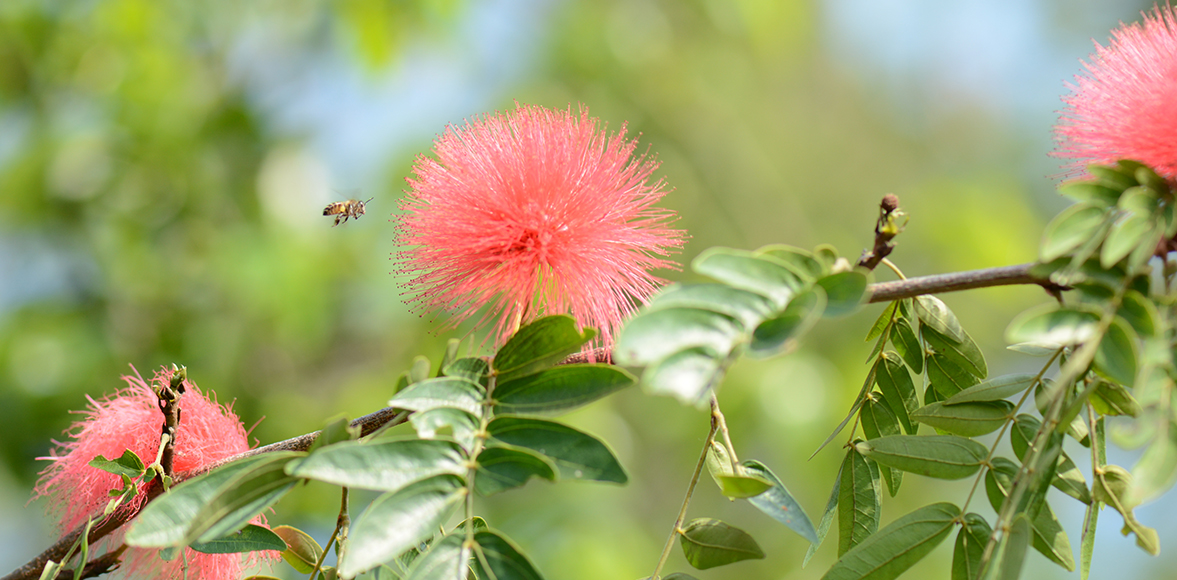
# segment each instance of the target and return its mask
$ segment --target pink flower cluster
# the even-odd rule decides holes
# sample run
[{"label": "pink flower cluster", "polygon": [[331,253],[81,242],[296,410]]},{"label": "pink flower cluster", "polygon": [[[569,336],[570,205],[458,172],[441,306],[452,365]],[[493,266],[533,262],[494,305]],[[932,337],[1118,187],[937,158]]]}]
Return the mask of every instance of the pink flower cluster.
[{"label": "pink flower cluster", "polygon": [[1143,24],[1123,25],[1113,32],[1112,42],[1105,47],[1098,44],[1084,75],[1077,76],[1070,95],[1063,99],[1067,105],[1055,133],[1059,145],[1055,155],[1072,161],[1067,165],[1074,174],[1081,174],[1083,167],[1092,163],[1109,164],[1121,159],[1131,159],[1145,163],[1171,182],[1177,183],[1177,8],[1157,6],[1151,14],[1145,14]]}]

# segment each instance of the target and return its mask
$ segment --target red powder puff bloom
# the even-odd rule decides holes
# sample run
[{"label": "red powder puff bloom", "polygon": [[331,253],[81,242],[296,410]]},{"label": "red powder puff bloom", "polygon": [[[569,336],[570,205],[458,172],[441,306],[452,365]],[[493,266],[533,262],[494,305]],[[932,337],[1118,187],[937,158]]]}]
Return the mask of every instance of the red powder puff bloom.
[{"label": "red powder puff bloom", "polygon": [[[163,418],[155,391],[139,376],[122,376],[127,385],[99,402],[88,397],[89,407],[67,432],[69,440],[56,443],[50,456],[41,458],[52,462],[41,474],[34,494],[47,499],[49,512],[58,518],[59,529],[64,533],[85,522],[87,516],[101,511],[110,499],[109,490],[122,488],[121,477],[87,465],[98,454],[112,460],[130,449],[147,464],[154,462],[159,450]],[[174,451],[173,469],[178,473],[201,467],[248,450],[247,434],[240,421],[228,406],[222,406],[207,397],[192,383],[184,381],[185,392],[179,397],[180,419]],[[184,557],[164,562],[153,549],[127,548],[117,575],[129,578],[157,578],[178,579],[183,577],[183,562],[186,558],[189,579],[219,580],[239,578],[244,567],[239,554],[203,554],[187,549]],[[152,381],[168,384],[173,371],[165,368],[155,374]],[[139,493],[121,510],[141,507],[146,495]],[[251,552],[251,560],[275,558],[277,553]],[[107,537],[107,545],[119,545],[122,531]]]},{"label": "red powder puff bloom", "polygon": [[1073,160],[1068,166],[1077,175],[1089,163],[1109,164],[1124,158],[1137,160],[1151,167],[1172,182],[1177,180],[1177,11],[1169,7],[1154,7],[1153,14],[1145,14],[1143,24],[1124,25],[1114,31],[1111,43],[1106,48],[1098,44],[1084,75],[1076,76],[1077,86],[1068,84],[1073,93],[1063,99],[1067,106],[1062,113],[1062,121],[1056,128],[1056,140],[1060,143],[1055,156]]},{"label": "red powder puff bloom", "polygon": [[659,162],[644,155],[633,157],[637,142],[625,139],[625,125],[612,137],[586,111],[552,110],[537,106],[518,105],[511,112],[478,118],[459,128],[451,126],[434,142],[435,159],[418,156],[398,227],[398,242],[414,247],[398,254],[399,273],[414,276],[407,284],[419,308],[447,311],[453,315],[447,326],[452,327],[488,306],[476,327],[495,319],[494,335],[500,343],[519,326],[544,315],[571,314],[581,326],[599,329],[601,345],[607,346],[621,322],[663,282],[648,272],[657,268],[677,268],[665,255],[682,246],[686,232],[669,228],[675,213],[653,206],[666,192],[664,180],[649,180]]}]

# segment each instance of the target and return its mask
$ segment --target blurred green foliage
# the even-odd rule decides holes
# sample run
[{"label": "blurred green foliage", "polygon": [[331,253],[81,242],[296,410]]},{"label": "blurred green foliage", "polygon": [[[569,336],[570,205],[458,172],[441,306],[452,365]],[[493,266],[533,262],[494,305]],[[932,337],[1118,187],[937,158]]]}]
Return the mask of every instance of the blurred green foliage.
[{"label": "blurred green foliage", "polygon": [[[48,450],[87,400],[114,391],[129,362],[146,375],[160,364],[185,363],[193,380],[237,412],[263,444],[317,429],[337,413],[355,417],[384,406],[397,377],[419,353],[438,361],[448,337],[434,333],[442,317],[409,312],[389,264],[395,207],[412,155],[389,154],[366,218],[332,230],[317,199],[286,194],[316,161],[310,138],[275,127],[271,102],[251,95],[234,60],[257,30],[278,31],[304,60],[329,52],[345,54],[362,75],[395,69],[416,51],[453,52],[454,39],[480,26],[467,20],[484,2],[454,0],[214,3],[147,0],[9,1],[0,6],[0,311],[1,513],[10,515],[0,532],[0,569],[21,564],[53,539],[52,523],[32,533],[41,505],[19,509]],[[920,129],[905,126],[877,89],[830,55],[822,3],[796,0],[570,0],[492,5],[499,12],[540,11],[547,15],[543,50],[524,79],[492,102],[451,114],[454,122],[520,101],[559,108],[582,103],[616,130],[623,122],[663,162],[660,172],[676,190],[664,199],[693,237],[681,259],[685,262],[712,244],[751,248],[776,241],[804,247],[830,242],[850,257],[870,244],[878,199],[894,191],[912,219],[892,259],[910,275],[1020,263],[1034,259],[1043,222],[1058,208],[1051,181],[1032,173],[1045,153],[1012,122],[972,104],[946,105]],[[574,414],[569,422],[610,442],[632,477],[627,487],[533,484],[487,501],[488,520],[520,543],[549,578],[636,578],[652,571],[708,427],[705,414],[632,389]],[[742,362],[733,369],[720,395],[738,446],[775,470],[814,518],[819,517],[842,454],[834,447],[805,461],[845,411],[865,374],[869,344],[860,341],[879,309],[869,307],[855,316],[819,324],[800,351],[783,358]],[[818,578],[835,557],[828,545],[801,571],[805,542],[743,502],[733,503],[702,487],[690,515],[735,521],[754,535],[769,557],[707,572],[703,578]],[[1005,320],[1045,297],[1035,289],[1010,287],[945,298],[988,355],[996,374],[1023,369],[1023,362],[1001,350]],[[336,504],[332,490],[312,483],[280,504],[270,523],[290,522],[327,536]],[[884,502],[883,523],[922,505],[968,492],[911,477],[903,493]],[[944,578],[950,556],[944,550],[913,569],[909,577]],[[1046,29],[1056,36],[1105,34],[1071,29],[1077,19],[1060,18]],[[669,570],[686,570],[685,560],[675,552]],[[425,145],[430,133],[405,138]]]}]

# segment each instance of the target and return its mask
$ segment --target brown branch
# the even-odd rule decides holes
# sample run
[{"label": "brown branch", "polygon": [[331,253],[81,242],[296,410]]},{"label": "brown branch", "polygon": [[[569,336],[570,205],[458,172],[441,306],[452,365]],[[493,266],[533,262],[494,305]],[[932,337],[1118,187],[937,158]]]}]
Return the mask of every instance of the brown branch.
[{"label": "brown branch", "polygon": [[885,302],[928,294],[933,294],[996,286],[1034,284],[1042,287],[1053,296],[1069,288],[1053,283],[1047,278],[1031,275],[1030,270],[1036,264],[1023,264],[1018,265],[928,276],[871,284],[867,290],[870,303]]},{"label": "brown branch", "polygon": [[891,240],[903,231],[907,216],[899,208],[899,198],[893,194],[887,194],[881,199],[879,216],[876,222],[874,244],[872,250],[864,251],[856,265],[873,271],[881,261],[892,252],[895,246]]},{"label": "brown branch", "polygon": [[173,366],[173,373],[167,385],[159,384],[157,394],[161,411],[164,416],[164,422],[161,434],[161,439],[163,447],[160,453],[159,462],[165,477],[174,477],[173,469],[174,453],[178,427],[180,419],[180,409],[178,404],[180,396],[184,391],[184,381],[186,377],[186,368]]}]

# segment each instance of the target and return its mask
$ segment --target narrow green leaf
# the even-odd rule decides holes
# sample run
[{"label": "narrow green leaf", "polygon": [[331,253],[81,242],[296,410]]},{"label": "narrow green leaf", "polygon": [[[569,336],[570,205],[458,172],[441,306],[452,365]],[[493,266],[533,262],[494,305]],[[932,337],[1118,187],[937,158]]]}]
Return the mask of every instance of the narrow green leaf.
[{"label": "narrow green leaf", "polygon": [[491,447],[483,450],[477,458],[475,488],[482,496],[489,496],[507,490],[522,486],[532,477],[539,477],[554,482],[557,477],[556,467],[549,459],[524,448]]},{"label": "narrow green leaf", "polygon": [[805,567],[820,546],[827,534],[832,523],[840,495],[841,475],[840,469],[836,477],[826,506],[816,532],[816,542],[811,543],[802,562],[802,567]]},{"label": "narrow green leaf", "polygon": [[240,553],[256,551],[276,551],[281,552],[287,550],[287,545],[281,537],[269,529],[261,526],[251,524],[224,537],[202,543],[195,543],[190,546],[194,551],[207,554],[219,554]]},{"label": "narrow green leaf", "polygon": [[1105,209],[1101,207],[1084,203],[1079,203],[1061,212],[1047,225],[1044,233],[1040,251],[1040,261],[1048,262],[1078,248],[1092,237],[1103,223],[1105,219]]},{"label": "narrow green leaf", "polygon": [[947,537],[960,513],[960,509],[951,503],[942,502],[923,507],[901,517],[871,536],[842,556],[821,579],[825,580],[892,580],[922,559]]},{"label": "narrow green leaf", "polygon": [[764,559],[764,553],[751,536],[739,529],[718,520],[707,518],[699,518],[687,523],[680,532],[680,542],[687,560],[694,568],[702,570],[750,559]]},{"label": "narrow green leaf", "polygon": [[473,566],[476,578],[488,578],[496,580],[543,580],[543,577],[529,560],[519,550],[513,543],[495,531],[483,530],[476,533],[474,537],[476,544],[475,550],[479,553],[481,557],[474,557]]},{"label": "narrow green leaf", "polygon": [[920,322],[938,332],[945,337],[958,343],[965,340],[965,334],[957,318],[940,299],[930,295],[923,295],[916,297],[914,305],[915,313]]},{"label": "narrow green leaf", "polygon": [[424,412],[417,412],[410,415],[409,420],[419,437],[423,439],[447,439],[452,438],[468,451],[473,449],[475,434],[479,427],[479,419],[467,412],[453,408],[438,407]]},{"label": "narrow green leaf", "polygon": [[734,287],[754,292],[771,299],[777,308],[782,308],[803,285],[801,277],[786,263],[766,255],[757,256],[749,252],[724,248],[713,247],[700,254],[692,263],[692,269],[696,272]]},{"label": "narrow green leaf", "polygon": [[497,353],[492,362],[494,372],[502,382],[536,373],[581,349],[582,345],[596,336],[596,330],[589,328],[580,331],[576,322],[572,317],[565,315],[557,315],[540,318],[518,330]]},{"label": "narrow green leaf", "polygon": [[467,580],[470,569],[470,562],[473,555],[472,549],[464,545],[465,532],[450,533],[440,540],[433,543],[427,551],[412,562],[408,572],[407,580]]},{"label": "narrow green leaf", "polygon": [[821,543],[811,521],[801,506],[792,496],[788,490],[775,474],[760,462],[753,460],[747,460],[741,463],[747,474],[762,478],[770,483],[771,487],[762,493],[749,498],[748,501],[758,509],[797,533],[813,544]]},{"label": "narrow green leaf", "polygon": [[915,387],[910,374],[900,358],[894,353],[887,351],[876,365],[875,380],[886,401],[908,434],[914,434],[916,430],[910,419],[910,414],[920,407]]},{"label": "narrow green leaf", "polygon": [[823,277],[817,280],[816,285],[822,288],[825,292],[827,299],[824,315],[828,317],[835,317],[847,315],[857,310],[863,302],[867,285],[867,277],[859,271],[847,271]]},{"label": "narrow green leaf", "polygon": [[351,578],[394,558],[434,534],[466,496],[463,479],[453,475],[441,475],[414,483],[396,492],[386,493],[376,498],[359,517],[349,531],[347,543],[340,558],[339,571],[344,578]]},{"label": "narrow green leaf", "polygon": [[860,453],[882,465],[893,467],[909,472],[942,479],[960,479],[973,474],[979,469],[988,452],[987,448],[979,442],[953,435],[918,436],[910,435],[895,435],[858,443],[854,446]]},{"label": "narrow green leaf", "polygon": [[944,400],[943,404],[949,406],[963,403],[993,401],[1000,401],[1024,391],[1034,382],[1036,376],[1031,374],[1012,374],[992,378],[963,390]]},{"label": "narrow green leaf", "polygon": [[749,347],[749,354],[753,356],[775,356],[791,350],[802,336],[822,317],[827,301],[824,291],[818,286],[795,295],[779,315],[770,318],[755,327]]},{"label": "narrow green leaf", "polygon": [[1080,202],[1090,202],[1102,207],[1106,207],[1115,205],[1120,196],[1120,191],[1102,186],[1092,181],[1076,181],[1059,186],[1058,192]]},{"label": "narrow green leaf", "polygon": [[896,311],[899,305],[899,301],[891,301],[874,322],[864,341],[868,342],[880,336],[889,329],[893,319],[896,315]]},{"label": "narrow green leaf", "polygon": [[413,482],[442,474],[465,475],[466,469],[460,447],[454,442],[440,440],[394,439],[389,438],[366,442],[361,441],[341,443],[321,449],[302,460],[286,466],[290,476],[316,480],[348,487],[381,491],[396,491]]},{"label": "narrow green leaf", "polygon": [[838,501],[839,537],[839,557],[868,538],[877,531],[881,516],[881,487],[878,467],[864,457],[852,446],[847,452],[841,468],[840,496]]},{"label": "narrow green leaf", "polygon": [[1059,349],[1059,345],[1053,343],[1021,342],[1022,343],[1013,344],[1006,347],[1009,350],[1031,356],[1040,357],[1046,357],[1053,356]]},{"label": "narrow green leaf", "polygon": [[967,437],[973,437],[986,434],[999,429],[1010,417],[1015,406],[1007,401],[987,401],[985,402],[972,402],[948,405],[942,402],[931,403],[917,410],[910,417],[915,421],[929,425],[943,431]]},{"label": "narrow green leaf", "polygon": [[991,528],[984,518],[974,513],[967,513],[964,517],[964,522],[957,535],[953,557],[951,576],[951,580],[975,580],[979,575],[981,560],[991,532]]},{"label": "narrow green leaf", "polygon": [[487,428],[493,442],[503,442],[511,446],[529,449],[551,460],[556,466],[561,479],[599,481],[623,484],[627,482],[627,476],[621,465],[605,443],[593,436],[556,422],[528,418],[501,416],[491,421]]},{"label": "narrow green leaf", "polygon": [[647,312],[664,308],[683,308],[708,310],[726,315],[739,321],[745,329],[755,328],[762,321],[771,315],[774,310],[768,299],[758,294],[722,284],[707,283],[703,284],[676,284],[665,288],[654,297],[646,307]]},{"label": "narrow green leaf", "polygon": [[925,353],[908,320],[904,319],[899,319],[893,324],[890,335],[891,343],[899,355],[916,374],[922,373]]},{"label": "narrow green leaf", "polygon": [[535,414],[552,415],[562,413],[590,403],[631,385],[637,380],[624,370],[612,365],[598,364],[567,364],[522,378],[498,384],[494,392],[496,412],[500,414]]},{"label": "narrow green leaf", "polygon": [[282,558],[298,572],[302,574],[308,574],[312,572],[314,565],[322,553],[322,547],[308,534],[300,529],[289,526],[283,525],[272,528],[272,532],[279,536],[287,546],[286,550],[282,552]]},{"label": "narrow green leaf", "polygon": [[984,358],[978,346],[963,328],[959,331],[964,338],[955,342],[944,335],[928,327],[922,327],[921,332],[926,343],[934,352],[942,355],[971,374],[979,379],[987,377],[987,366]]},{"label": "narrow green leaf", "polygon": [[1095,371],[1108,379],[1124,385],[1133,385],[1136,376],[1139,345],[1139,339],[1134,331],[1122,318],[1116,317],[1103,336],[1100,342],[1093,362]]},{"label": "narrow green leaf", "polygon": [[439,377],[416,382],[395,394],[389,402],[389,406],[412,411],[422,412],[437,408],[454,408],[479,416],[484,393],[480,385],[458,377]]},{"label": "narrow green leaf", "polygon": [[142,476],[147,469],[141,459],[132,451],[128,449],[119,458],[112,460],[108,460],[103,455],[98,455],[88,463],[88,465],[116,475],[124,475],[131,478],[136,478]]},{"label": "narrow green leaf", "polygon": [[[868,440],[884,436],[903,434],[899,420],[889,405],[886,396],[882,393],[873,392],[869,394],[860,411],[860,421],[864,434]],[[903,472],[894,468],[884,466],[880,468],[880,472],[886,482],[890,494],[893,498],[901,485]]]},{"label": "narrow green leaf", "polygon": [[1030,342],[1055,348],[1077,345],[1090,340],[1096,333],[1100,315],[1090,311],[1047,304],[1027,310],[1015,317],[1006,330],[1006,340],[1011,343]]},{"label": "narrow green leaf", "polygon": [[868,374],[847,415],[815,451],[810,457],[810,459],[818,453],[835,438],[856,414],[865,400],[866,395],[873,387],[877,373],[876,371],[881,365],[877,364],[872,366]]},{"label": "narrow green leaf", "polygon": [[724,357],[708,348],[699,347],[684,350],[674,354],[646,368],[642,375],[641,382],[645,390],[651,394],[673,396],[684,404],[699,407],[706,405],[713,385],[718,384],[721,377],[721,361]]},{"label": "narrow green leaf", "polygon": [[1150,216],[1135,214],[1113,223],[1101,249],[1100,258],[1101,265],[1106,268],[1110,267],[1126,257],[1134,249],[1149,232]]},{"label": "narrow green leaf", "polygon": [[1026,550],[1030,542],[1032,533],[1029,521],[1025,514],[1018,514],[1012,522],[1008,531],[1001,536],[995,548],[995,557],[989,565],[986,576],[986,580],[1018,580],[1024,562]]},{"label": "narrow green leaf", "polygon": [[1101,506],[1101,502],[1091,502],[1086,509],[1082,534],[1080,550],[1080,562],[1079,566],[1080,574],[1080,580],[1088,580],[1090,574],[1090,570],[1094,549],[1094,545],[1096,534],[1096,527]]},{"label": "narrow green leaf", "polygon": [[298,483],[298,479],[285,473],[285,467],[304,455],[301,453],[292,453],[287,458],[276,457],[271,461],[257,464],[251,471],[244,473],[231,481],[205,502],[189,526],[184,539],[185,544],[213,542],[241,529],[276,503]]},{"label": "narrow green leaf", "polygon": [[977,377],[943,354],[931,354],[925,360],[929,382],[932,388],[940,394],[942,398],[947,398],[979,383]]},{"label": "narrow green leaf", "polygon": [[679,351],[697,347],[705,347],[722,354],[728,353],[743,336],[743,329],[737,320],[729,316],[711,311],[692,308],[664,308],[642,313],[628,322],[617,337],[613,352],[614,363],[627,366],[644,366],[653,364]]}]

